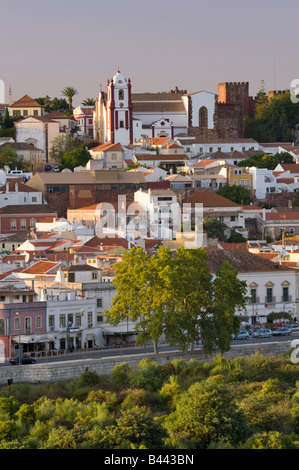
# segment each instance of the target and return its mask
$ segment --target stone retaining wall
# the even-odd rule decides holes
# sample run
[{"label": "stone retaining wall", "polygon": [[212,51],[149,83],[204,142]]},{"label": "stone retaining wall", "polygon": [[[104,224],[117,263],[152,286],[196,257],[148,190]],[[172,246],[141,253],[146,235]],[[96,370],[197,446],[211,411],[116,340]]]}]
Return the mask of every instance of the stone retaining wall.
[{"label": "stone retaining wall", "polygon": [[[5,386],[11,383],[30,383],[53,382],[58,380],[69,381],[80,377],[86,367],[92,372],[96,372],[99,375],[109,375],[114,366],[126,362],[132,367],[136,367],[141,359],[148,358],[162,365],[166,363],[171,362],[175,359],[182,359],[186,361],[194,359],[204,362],[209,362],[218,354],[209,355],[205,355],[202,350],[198,350],[185,352],[177,351],[162,352],[158,354],[151,353],[112,357],[93,358],[30,365],[16,366],[9,365],[0,367],[0,386]],[[267,356],[278,356],[291,350],[291,340],[259,344],[233,345],[230,351],[224,354],[225,357],[232,358],[243,356],[246,357],[258,352]]]}]

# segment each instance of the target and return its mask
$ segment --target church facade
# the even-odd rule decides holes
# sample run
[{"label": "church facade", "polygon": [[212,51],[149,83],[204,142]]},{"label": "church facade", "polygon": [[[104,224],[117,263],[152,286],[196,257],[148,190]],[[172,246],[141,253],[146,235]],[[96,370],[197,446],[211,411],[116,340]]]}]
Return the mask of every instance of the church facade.
[{"label": "church facade", "polygon": [[93,119],[94,139],[101,143],[120,143],[125,146],[132,144],[143,138],[169,137],[173,139],[177,136],[194,136],[198,140],[207,141],[222,138],[243,138],[243,128],[244,116],[254,116],[255,100],[249,96],[249,83],[218,83],[218,94],[205,91],[189,93],[185,90],[180,90],[176,87],[168,93],[132,93],[132,86],[130,78],[126,79],[119,69],[112,79],[107,81],[106,92],[100,91],[99,96],[96,101]]}]

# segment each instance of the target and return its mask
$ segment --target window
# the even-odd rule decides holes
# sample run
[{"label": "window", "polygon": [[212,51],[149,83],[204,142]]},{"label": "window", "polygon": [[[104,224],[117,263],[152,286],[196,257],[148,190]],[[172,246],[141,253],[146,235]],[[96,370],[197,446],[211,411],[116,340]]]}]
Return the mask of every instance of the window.
[{"label": "window", "polygon": [[206,107],[204,106],[202,106],[199,111],[199,130],[201,135],[205,135],[207,131],[208,125],[208,111]]},{"label": "window", "polygon": [[32,218],[31,220],[30,218],[30,228],[35,228],[36,226],[36,220]]},{"label": "window", "polygon": [[34,116],[38,116],[38,111],[36,110],[34,110],[33,114]]},{"label": "window", "polygon": [[256,293],[256,289],[254,288],[253,287],[250,291],[250,302],[253,304],[255,304],[257,299]]},{"label": "window", "polygon": [[80,327],[81,325],[81,313],[76,313],[75,316],[75,325],[76,327]]},{"label": "window", "polygon": [[92,312],[88,312],[88,327],[92,327]]},{"label": "window", "polygon": [[65,328],[66,326],[66,316],[64,315],[60,315],[59,320],[59,327],[61,328]]},{"label": "window", "polygon": [[21,231],[22,230],[26,230],[27,225],[26,223],[26,219],[21,219],[20,224]]},{"label": "window", "polygon": [[233,221],[237,220],[236,219],[236,216],[231,216],[230,220]]},{"label": "window", "polygon": [[289,287],[283,287],[283,302],[288,302],[289,300]]},{"label": "window", "polygon": [[117,154],[113,153],[112,152],[112,157],[111,155],[112,160],[116,160],[117,158]]},{"label": "window", "polygon": [[97,301],[97,306],[98,308],[102,308],[103,304],[102,303],[102,298],[98,298]]},{"label": "window", "polygon": [[92,279],[94,280],[98,279],[98,273],[96,272],[92,272]]},{"label": "window", "polygon": [[4,336],[5,334],[5,321],[4,319],[0,319],[0,336]]},{"label": "window", "polygon": [[31,334],[31,317],[26,317],[25,320],[25,334]]},{"label": "window", "polygon": [[53,315],[49,315],[48,321],[49,323],[49,327],[54,327],[55,325],[55,316]]},{"label": "window", "polygon": [[272,303],[273,301],[273,291],[272,287],[268,288],[267,287],[266,294],[266,299],[267,303]]},{"label": "window", "polygon": [[103,316],[101,315],[97,315],[97,323],[103,322]]},{"label": "window", "polygon": [[16,220],[15,219],[11,219],[10,224],[10,229],[12,230],[16,230],[17,228]]},{"label": "window", "polygon": [[122,120],[120,120],[119,125],[120,128],[124,128],[124,121]]},{"label": "window", "polygon": [[124,100],[124,92],[121,88],[119,91],[119,95],[118,93],[119,97],[119,100]]},{"label": "window", "polygon": [[73,314],[68,314],[67,317],[67,327],[72,327],[73,323]]},{"label": "window", "polygon": [[28,110],[23,110],[23,116],[26,117],[28,116]]},{"label": "window", "polygon": [[32,202],[37,202],[37,198],[36,197],[32,197]]},{"label": "window", "polygon": [[42,326],[42,318],[39,316],[38,315],[35,319],[35,324],[36,328],[41,328]]}]

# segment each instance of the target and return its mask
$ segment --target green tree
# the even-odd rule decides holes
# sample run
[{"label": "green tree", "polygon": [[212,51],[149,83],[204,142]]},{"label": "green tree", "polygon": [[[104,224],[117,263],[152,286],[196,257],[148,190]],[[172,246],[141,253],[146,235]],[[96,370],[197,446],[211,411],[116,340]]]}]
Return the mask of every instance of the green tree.
[{"label": "green tree", "polygon": [[74,96],[78,94],[78,91],[74,88],[70,86],[67,87],[66,87],[62,90],[62,94],[67,97],[69,106],[69,109],[72,109],[72,100]]},{"label": "green tree", "polygon": [[92,98],[88,98],[84,100],[83,99],[82,105],[85,106],[91,106],[91,107],[95,105],[95,100]]},{"label": "green tree", "polygon": [[263,95],[258,96],[256,115],[254,119],[246,118],[245,121],[245,137],[250,137],[260,142],[280,142],[293,141],[295,125],[299,122],[299,105],[292,102],[290,93],[288,90],[283,94],[274,96],[270,99],[261,99]]},{"label": "green tree", "polygon": [[168,416],[164,422],[164,426],[174,440],[174,443],[179,446],[201,448],[207,448],[211,442],[216,441],[228,442],[234,444],[238,443],[242,439],[245,429],[245,424],[243,414],[237,407],[232,395],[226,386],[215,381],[209,380],[204,381],[193,385],[177,399],[175,411]]},{"label": "green tree", "polygon": [[206,216],[203,222],[203,229],[207,232],[207,236],[214,239],[216,238],[220,241],[225,241],[226,239],[225,231],[227,227],[225,223],[219,220],[214,216]]},{"label": "green tree", "polygon": [[50,157],[58,162],[59,162],[65,153],[69,153],[78,148],[80,148],[80,142],[73,138],[69,136],[60,135],[62,136],[57,136],[54,140],[53,138],[52,146],[50,152]]},{"label": "green tree", "polygon": [[133,248],[128,252],[124,252],[122,262],[117,265],[114,281],[117,291],[111,302],[111,307],[108,312],[104,312],[110,322],[115,325],[128,318],[135,323],[135,328],[138,333],[137,343],[142,344],[149,340],[153,341],[156,354],[158,340],[164,334],[167,341],[172,344],[177,344],[183,349],[197,340],[200,328],[205,351],[210,352],[218,349],[222,352],[230,349],[231,335],[238,329],[238,318],[235,314],[235,309],[244,308],[246,284],[238,280],[236,270],[227,262],[212,276],[209,270],[207,253],[203,250],[188,250],[182,247],[177,250],[174,256],[168,248],[160,247],[155,255],[149,256],[140,249]]},{"label": "green tree", "polygon": [[21,158],[18,155],[15,149],[13,148],[8,144],[0,147],[0,167],[3,168],[5,167],[3,166],[7,166],[12,170],[16,168],[20,170],[24,170],[24,171],[28,170],[29,166],[29,163],[25,161]]},{"label": "green tree", "polygon": [[9,117],[8,107],[6,107],[5,110],[5,112],[3,120],[3,126],[5,129],[9,129],[14,127],[14,123],[13,119]]},{"label": "green tree", "polygon": [[230,186],[226,185],[228,186],[224,186],[220,187],[216,194],[218,194],[224,197],[237,204],[245,205],[249,205],[252,201],[252,199],[250,195],[248,190],[245,187],[241,186],[234,185]]},{"label": "green tree", "polygon": [[91,159],[91,155],[90,154],[86,149],[82,148],[78,148],[70,152],[64,153],[62,157],[60,159],[58,163],[59,169],[61,170],[65,168],[72,170],[76,167],[81,166],[85,166],[90,159]]},{"label": "green tree", "polygon": [[266,168],[270,170],[274,170],[278,164],[284,163],[288,164],[289,163],[294,163],[294,159],[293,159],[292,155],[287,152],[281,152],[274,155],[266,154],[262,154],[253,156],[248,159],[239,162],[238,166],[243,167],[251,167],[253,166],[257,168]]}]

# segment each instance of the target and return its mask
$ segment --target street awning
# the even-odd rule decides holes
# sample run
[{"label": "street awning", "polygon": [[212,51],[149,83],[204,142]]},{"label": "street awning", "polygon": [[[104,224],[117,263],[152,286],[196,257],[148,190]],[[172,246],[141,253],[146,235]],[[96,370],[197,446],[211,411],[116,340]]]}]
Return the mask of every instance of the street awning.
[{"label": "street awning", "polygon": [[45,334],[25,335],[18,335],[14,337],[12,341],[16,343],[26,344],[33,343],[40,343],[54,341],[60,338],[60,334],[58,333],[43,333]]},{"label": "street awning", "polygon": [[106,329],[103,331],[103,335],[109,335],[126,334],[135,335],[139,333],[134,330],[128,329],[128,330],[123,326],[117,326],[110,330]]}]

